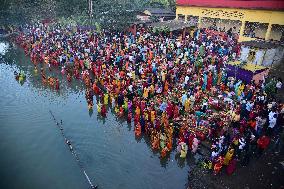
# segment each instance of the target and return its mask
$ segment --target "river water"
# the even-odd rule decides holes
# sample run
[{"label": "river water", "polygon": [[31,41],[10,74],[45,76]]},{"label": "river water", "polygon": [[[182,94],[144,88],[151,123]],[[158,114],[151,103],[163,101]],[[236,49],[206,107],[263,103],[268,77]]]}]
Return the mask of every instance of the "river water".
[{"label": "river water", "polygon": [[[136,140],[134,134],[133,125],[128,125],[125,121],[119,120],[109,109],[106,120],[99,119],[95,108],[93,114],[89,113],[84,95],[84,89],[82,83],[75,80],[70,86],[65,79],[61,79],[60,92],[42,86],[40,76],[34,74],[31,62],[17,46],[2,40],[0,44],[0,155],[0,188],[7,189],[15,188],[32,189],[42,188],[47,189],[88,189],[89,185],[75,159],[70,152],[49,111],[53,113],[56,119],[62,121],[65,134],[72,144],[92,182],[102,189],[184,189],[187,182],[187,174],[189,170],[190,160],[184,162],[176,158],[176,151],[172,152],[169,158],[161,161],[158,154],[152,151],[146,139]],[[27,76],[26,81],[22,84],[15,80],[14,71],[23,70]],[[59,69],[52,72],[59,73]]]}]

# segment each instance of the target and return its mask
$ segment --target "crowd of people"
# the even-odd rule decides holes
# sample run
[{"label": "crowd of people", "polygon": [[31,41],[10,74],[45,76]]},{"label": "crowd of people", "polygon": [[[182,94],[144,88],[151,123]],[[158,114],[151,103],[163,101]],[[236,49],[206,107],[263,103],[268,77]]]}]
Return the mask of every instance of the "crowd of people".
[{"label": "crowd of people", "polygon": [[[240,54],[240,46],[233,35],[218,35],[206,32],[208,30],[198,29],[186,37],[153,34],[149,28],[139,28],[137,33],[103,31],[99,33],[91,30],[85,30],[63,27],[58,24],[49,25],[37,24],[24,27],[22,33],[18,36],[17,41],[23,48],[35,66],[35,70],[39,69],[41,64],[47,65],[50,72],[55,68],[61,69],[61,73],[70,82],[75,79],[82,80],[86,87],[85,95],[89,110],[94,108],[94,96],[96,96],[96,110],[103,117],[107,116],[108,107],[112,108],[118,116],[134,123],[134,132],[136,137],[146,136],[150,139],[152,149],[160,152],[161,158],[165,158],[173,149],[177,149],[181,158],[186,158],[189,153],[196,153],[202,141],[208,141],[211,145],[211,156],[208,160],[212,165],[213,173],[218,174],[225,165],[229,175],[233,172],[238,161],[243,165],[247,165],[251,158],[260,156],[268,146],[272,137],[278,134],[283,124],[283,104],[273,97],[277,90],[282,85],[281,80],[272,79],[257,83],[247,83],[227,77],[225,68],[228,61],[237,59]],[[49,84],[59,90],[59,79],[47,77],[48,71],[41,68],[41,73],[43,84]],[[267,86],[272,86],[272,90],[267,90]]]}]

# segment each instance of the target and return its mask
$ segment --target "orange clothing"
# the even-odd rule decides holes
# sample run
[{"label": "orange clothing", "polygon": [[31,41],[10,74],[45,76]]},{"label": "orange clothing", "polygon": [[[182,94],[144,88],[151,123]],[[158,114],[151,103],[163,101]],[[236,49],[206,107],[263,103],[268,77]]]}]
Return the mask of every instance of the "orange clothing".
[{"label": "orange clothing", "polygon": [[162,149],[161,154],[161,158],[164,158],[167,154],[167,148],[166,147]]},{"label": "orange clothing", "polygon": [[168,87],[169,89],[168,82],[165,82],[164,91],[164,92],[168,92]]},{"label": "orange clothing", "polygon": [[170,151],[172,148],[172,139],[170,137],[169,140],[167,144],[167,147]]},{"label": "orange clothing", "polygon": [[153,58],[153,52],[151,50],[149,53],[149,59],[152,60]]},{"label": "orange clothing", "polygon": [[141,127],[140,123],[138,123],[135,128],[135,136],[137,137],[141,136]]},{"label": "orange clothing", "polygon": [[136,107],[135,114],[136,112],[136,115],[140,117],[140,114],[141,112],[139,107]]}]

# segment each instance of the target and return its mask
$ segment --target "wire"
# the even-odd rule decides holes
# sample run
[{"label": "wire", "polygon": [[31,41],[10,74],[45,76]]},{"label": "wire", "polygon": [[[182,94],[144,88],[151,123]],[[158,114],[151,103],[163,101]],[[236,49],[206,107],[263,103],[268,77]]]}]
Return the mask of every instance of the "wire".
[{"label": "wire", "polygon": [[50,109],[49,111],[53,119],[56,124],[56,125],[60,130],[61,134],[64,139],[66,144],[67,144],[69,149],[70,149],[70,151],[75,158],[78,165],[83,173],[89,184],[92,189],[96,189],[99,187],[96,185],[94,186],[86,172],[82,163],[80,160],[80,159],[73,147],[70,140],[69,141],[64,133],[64,130],[62,126],[63,124],[62,120],[61,119],[60,123],[57,121],[54,115]]}]

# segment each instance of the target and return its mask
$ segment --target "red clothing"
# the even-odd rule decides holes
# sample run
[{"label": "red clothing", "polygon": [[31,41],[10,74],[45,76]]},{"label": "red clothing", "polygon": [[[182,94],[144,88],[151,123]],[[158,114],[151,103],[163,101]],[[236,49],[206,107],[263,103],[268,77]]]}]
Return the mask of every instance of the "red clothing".
[{"label": "red clothing", "polygon": [[207,90],[211,90],[213,78],[212,79],[212,74],[208,74],[207,88],[206,86]]},{"label": "red clothing", "polygon": [[174,111],[174,118],[178,118],[179,116],[179,111],[178,106],[175,106]]},{"label": "red clothing", "polygon": [[226,169],[226,171],[228,175],[232,175],[232,174],[235,170],[236,169],[236,165],[237,161],[234,159],[232,159],[229,163],[229,164]]},{"label": "red clothing", "polygon": [[251,121],[253,120],[249,121],[248,123],[251,128],[255,129],[256,125],[256,121]]},{"label": "red clothing", "polygon": [[59,90],[59,82],[60,81],[56,80],[56,87],[55,85],[56,90]]},{"label": "red clothing", "polygon": [[174,109],[173,105],[170,103],[168,103],[168,105],[166,109],[167,115],[170,117],[168,118],[172,118],[173,117]]},{"label": "red clothing", "polygon": [[263,136],[257,140],[258,147],[262,149],[266,149],[268,146],[270,142],[270,138],[269,137],[264,135],[265,136]]},{"label": "red clothing", "polygon": [[102,117],[106,117],[107,110],[106,109],[105,105],[103,105],[101,111],[101,113]]},{"label": "red clothing", "polygon": [[69,73],[67,76],[67,81],[70,82],[71,82],[71,77]]},{"label": "red clothing", "polygon": [[143,99],[143,101],[141,101],[141,112],[144,112],[144,110],[146,107],[146,103]]},{"label": "red clothing", "polygon": [[196,137],[192,134],[191,133],[188,139],[188,141],[189,149],[192,150],[193,139]]}]

